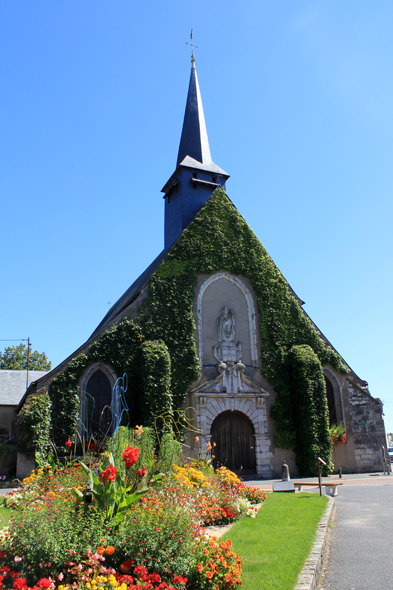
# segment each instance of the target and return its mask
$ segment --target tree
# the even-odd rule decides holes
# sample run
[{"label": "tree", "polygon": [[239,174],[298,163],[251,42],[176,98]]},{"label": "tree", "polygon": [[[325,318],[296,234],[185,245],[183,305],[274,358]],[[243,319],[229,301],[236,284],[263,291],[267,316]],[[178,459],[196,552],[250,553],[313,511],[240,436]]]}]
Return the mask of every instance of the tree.
[{"label": "tree", "polygon": [[[27,353],[28,349],[25,344],[22,343],[18,346],[12,346],[5,348],[4,352],[0,352],[0,369],[5,370],[27,370]],[[37,351],[30,351],[29,360],[29,370],[47,371],[51,369],[51,361],[49,361],[45,353],[40,353]]]}]

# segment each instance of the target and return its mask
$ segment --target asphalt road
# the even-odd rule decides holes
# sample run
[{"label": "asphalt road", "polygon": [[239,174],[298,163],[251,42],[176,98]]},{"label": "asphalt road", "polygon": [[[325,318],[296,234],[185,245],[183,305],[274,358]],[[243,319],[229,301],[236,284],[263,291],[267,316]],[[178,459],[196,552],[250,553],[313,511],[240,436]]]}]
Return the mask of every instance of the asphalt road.
[{"label": "asphalt road", "polygon": [[392,566],[393,562],[393,487],[390,483],[383,485],[340,485],[339,496],[335,498],[337,510],[331,533],[330,551],[328,556],[327,567],[320,584],[321,590],[393,590]]}]

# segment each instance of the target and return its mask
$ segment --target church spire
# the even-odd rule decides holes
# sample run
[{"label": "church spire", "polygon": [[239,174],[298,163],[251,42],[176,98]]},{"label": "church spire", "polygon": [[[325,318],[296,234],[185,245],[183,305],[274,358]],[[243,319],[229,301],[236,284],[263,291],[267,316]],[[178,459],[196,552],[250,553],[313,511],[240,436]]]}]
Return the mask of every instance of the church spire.
[{"label": "church spire", "polygon": [[176,167],[188,156],[201,163],[205,164],[212,161],[209,145],[201,97],[195,64],[195,58],[193,52],[191,58],[192,64],[191,73],[183,125]]},{"label": "church spire", "polygon": [[[192,64],[186,107],[175,173],[174,171],[162,190],[165,200],[165,250],[171,247],[208,199],[216,188],[220,187],[224,189],[229,175],[212,161],[210,151],[198,81],[195,65],[195,58],[192,50],[191,60]],[[193,44],[189,43],[194,48]]]}]

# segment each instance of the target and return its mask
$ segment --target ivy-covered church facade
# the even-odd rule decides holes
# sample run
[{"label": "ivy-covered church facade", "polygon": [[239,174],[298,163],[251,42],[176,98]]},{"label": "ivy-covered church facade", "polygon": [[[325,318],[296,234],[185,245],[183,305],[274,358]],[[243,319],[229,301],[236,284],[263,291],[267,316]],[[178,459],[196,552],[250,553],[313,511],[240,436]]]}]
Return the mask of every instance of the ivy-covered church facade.
[{"label": "ivy-covered church facade", "polygon": [[[229,175],[212,161],[195,65],[193,59],[183,127],[176,168],[163,189],[165,201],[165,249],[109,311],[90,338],[72,355],[57,367],[30,386],[20,405],[21,416],[36,406],[38,414],[45,411],[52,437],[69,437],[81,425],[93,434],[106,419],[109,430],[113,387],[117,379],[127,372],[128,386],[125,398],[130,424],[152,426],[158,430],[172,426],[184,428],[185,455],[214,448],[215,461],[245,475],[267,478],[280,476],[283,459],[289,464],[291,475],[314,475],[318,455],[327,463],[327,472],[341,467],[345,473],[382,470],[381,448],[386,442],[381,400],[371,397],[366,384],[347,365],[302,308],[303,303],[292,290],[254,233],[227,196],[225,190]],[[343,424],[347,443],[332,447],[329,429],[333,424]]]}]

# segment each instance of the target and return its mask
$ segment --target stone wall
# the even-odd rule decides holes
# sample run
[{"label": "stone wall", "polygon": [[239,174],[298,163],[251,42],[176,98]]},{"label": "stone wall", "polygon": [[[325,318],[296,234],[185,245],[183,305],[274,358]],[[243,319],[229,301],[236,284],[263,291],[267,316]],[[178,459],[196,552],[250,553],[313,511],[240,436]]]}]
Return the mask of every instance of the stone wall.
[{"label": "stone wall", "polygon": [[355,456],[356,468],[357,472],[374,472],[383,470],[381,450],[382,445],[386,446],[386,438],[384,421],[382,415],[382,404],[379,399],[373,398],[366,389],[360,387],[348,380],[347,385],[348,393],[349,409]]}]

